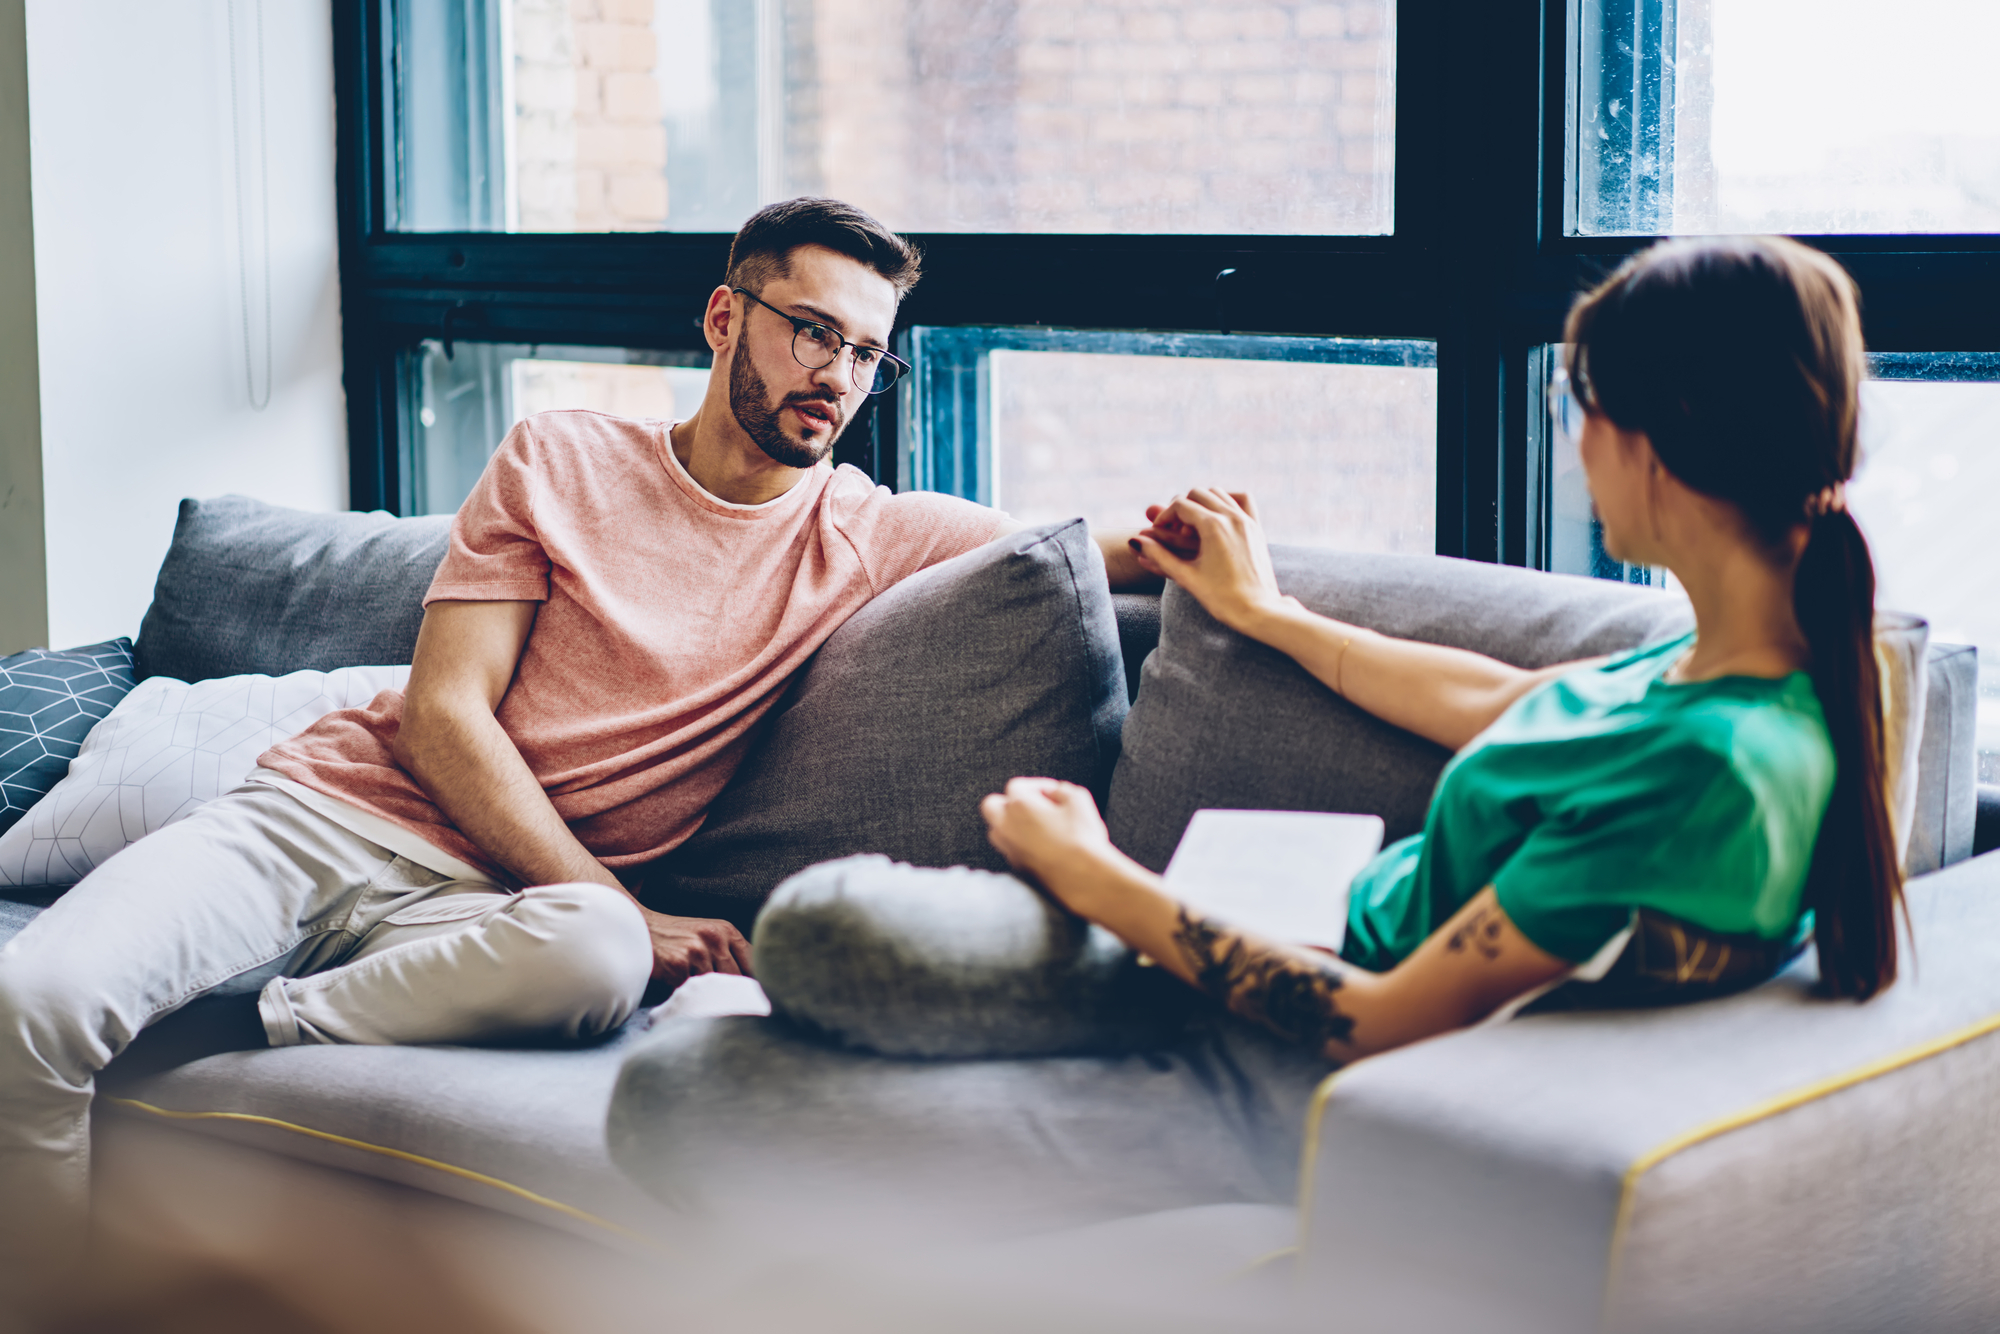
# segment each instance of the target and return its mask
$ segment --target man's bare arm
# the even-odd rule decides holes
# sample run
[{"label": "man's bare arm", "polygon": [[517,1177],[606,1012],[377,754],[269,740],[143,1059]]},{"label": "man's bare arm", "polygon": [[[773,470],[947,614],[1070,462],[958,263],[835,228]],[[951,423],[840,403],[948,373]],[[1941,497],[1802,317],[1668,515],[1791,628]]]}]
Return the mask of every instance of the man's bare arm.
[{"label": "man's bare arm", "polygon": [[523,884],[532,885],[588,881],[617,887],[617,877],[591,855],[568,829],[495,716],[540,607],[536,602],[439,602],[427,609],[405,695],[403,720],[394,745],[395,757],[461,831]]},{"label": "man's bare arm", "polygon": [[[394,744],[394,757],[462,832],[524,885],[594,882],[624,890],[617,877],[582,845],[560,816],[494,714],[508,689],[540,604],[517,602],[437,602],[426,611],[405,696],[403,720]],[[643,909],[653,938],[656,977],[674,980],[705,971],[749,973],[748,945],[728,923],[670,917]]]}]

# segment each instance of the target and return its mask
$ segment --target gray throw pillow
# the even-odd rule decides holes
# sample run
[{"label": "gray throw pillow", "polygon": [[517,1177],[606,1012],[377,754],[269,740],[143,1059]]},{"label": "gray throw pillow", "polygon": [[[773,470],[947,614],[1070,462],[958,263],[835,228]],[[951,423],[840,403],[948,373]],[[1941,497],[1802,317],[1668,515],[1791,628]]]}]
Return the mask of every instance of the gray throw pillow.
[{"label": "gray throw pillow", "polygon": [[[1447,750],[1374,718],[1341,699],[1286,656],[1224,628],[1183,591],[1171,587],[1163,598],[1161,631],[1127,722],[1106,816],[1114,842],[1143,865],[1163,870],[1197,808],[1312,810],[1379,814],[1391,840],[1419,831]],[[1278,546],[1272,554],[1280,588],[1314,611],[1397,636],[1468,648],[1529,669],[1619,651],[1685,632],[1693,622],[1685,600],[1656,590],[1439,557],[1375,555]]]},{"label": "gray throw pillow", "polygon": [[1081,519],[1029,529],[915,575],[866,604],[821,647],[697,834],[650,869],[641,896],[652,908],[684,915],[728,918],[745,929],[777,883],[812,863],[876,851],[915,865],[1005,867],[986,839],[977,801],[1016,775],[1044,775],[1083,784],[1102,794],[1116,759],[1119,730],[1128,707],[1118,633],[1100,553]]},{"label": "gray throw pillow", "polygon": [[758,976],[777,1013],[841,1045],[893,1056],[933,1058],[1007,1057],[1141,1050],[1176,1039],[1199,997],[1162,969],[1143,967],[1116,936],[1075,916],[1012,875],[960,867],[941,870],[898,865],[881,856],[855,856],[808,868],[780,885],[755,921],[754,942]]},{"label": "gray throw pillow", "polygon": [[397,518],[381,512],[317,513],[273,506],[247,497],[182,500],[175,532],[134,650],[139,679],[163,675],[190,682],[251,673],[274,675],[359,665],[409,664],[423,617],[422,599],[447,547],[451,516]]}]

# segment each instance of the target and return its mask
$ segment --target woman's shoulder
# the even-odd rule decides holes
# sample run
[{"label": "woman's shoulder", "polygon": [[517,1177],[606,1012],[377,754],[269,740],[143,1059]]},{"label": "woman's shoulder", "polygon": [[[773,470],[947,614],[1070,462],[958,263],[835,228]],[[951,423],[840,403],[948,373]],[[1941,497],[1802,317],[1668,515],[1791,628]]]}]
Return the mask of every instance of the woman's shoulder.
[{"label": "woman's shoulder", "polygon": [[1710,688],[1689,693],[1674,709],[1662,711],[1656,722],[1658,746],[1683,753],[1721,774],[1726,772],[1754,794],[1798,786],[1830,788],[1835,764],[1831,739],[1809,677],[1801,671],[1779,680],[1739,677],[1695,684]]}]

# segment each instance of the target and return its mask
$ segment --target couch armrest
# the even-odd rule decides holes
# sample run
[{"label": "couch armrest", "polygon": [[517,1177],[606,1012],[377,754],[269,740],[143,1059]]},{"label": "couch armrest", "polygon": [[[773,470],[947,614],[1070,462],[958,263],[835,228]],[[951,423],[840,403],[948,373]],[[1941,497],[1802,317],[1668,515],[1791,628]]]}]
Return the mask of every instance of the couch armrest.
[{"label": "couch armrest", "polygon": [[2000,1131],[1990,1113],[2000,1054],[2000,857],[1985,857],[1912,882],[1908,899],[1918,944],[1899,984],[1865,1006],[1814,998],[1811,954],[1773,983],[1735,998],[1671,1010],[1542,1016],[1449,1036],[1354,1066],[1323,1084],[1309,1115],[1302,1177],[1301,1276],[1324,1293],[1366,1294],[1367,1310],[1402,1328],[1546,1329],[1629,1328],[1860,1329],[2000,1326],[2000,1273],[1986,1262],[2000,1241]]}]

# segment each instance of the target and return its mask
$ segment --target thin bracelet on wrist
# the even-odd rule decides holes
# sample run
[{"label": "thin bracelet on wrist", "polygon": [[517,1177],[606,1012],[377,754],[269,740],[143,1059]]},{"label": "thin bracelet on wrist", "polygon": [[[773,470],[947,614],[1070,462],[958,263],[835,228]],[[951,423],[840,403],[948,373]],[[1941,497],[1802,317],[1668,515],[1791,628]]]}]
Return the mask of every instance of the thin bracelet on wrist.
[{"label": "thin bracelet on wrist", "polygon": [[1344,678],[1344,660],[1347,652],[1355,636],[1349,635],[1344,637],[1337,653],[1336,662],[1336,679],[1333,686],[1335,693],[1345,699],[1346,697],[1343,686]]}]

